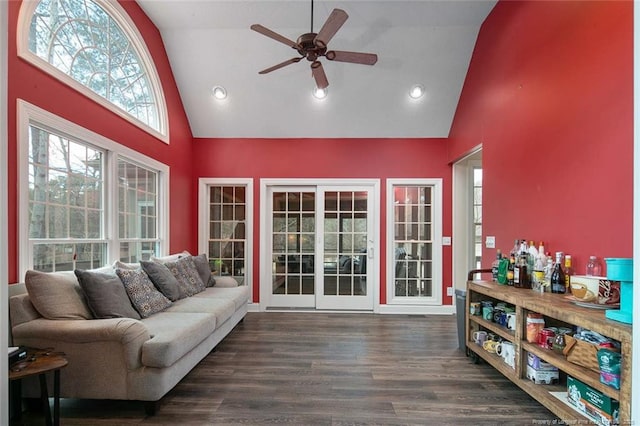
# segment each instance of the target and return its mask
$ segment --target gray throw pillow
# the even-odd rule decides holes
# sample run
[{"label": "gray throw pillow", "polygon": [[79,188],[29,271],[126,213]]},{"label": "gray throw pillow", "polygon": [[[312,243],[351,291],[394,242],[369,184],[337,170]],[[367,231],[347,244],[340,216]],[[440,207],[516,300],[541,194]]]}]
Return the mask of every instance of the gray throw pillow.
[{"label": "gray throw pillow", "polygon": [[205,285],[205,287],[212,287],[215,283],[215,281],[212,274],[207,255],[204,253],[197,256],[192,256],[196,269],[202,281]]},{"label": "gray throw pillow", "polygon": [[25,285],[29,295],[31,302],[37,311],[45,318],[54,320],[71,319],[92,319],[91,311],[86,303],[83,292],[76,277],[72,271],[62,272],[51,272],[51,273],[29,270],[25,276]]},{"label": "gray throw pillow", "polygon": [[86,297],[87,302],[95,318],[99,319],[112,318],[127,318],[140,319],[141,317],[133,307],[120,278],[114,274],[108,274],[82,270],[74,270],[75,274]]},{"label": "gray throw pillow", "polygon": [[149,279],[145,271],[141,269],[134,270],[122,269],[116,269],[116,273],[120,278],[131,301],[131,302],[142,318],[146,318],[169,307],[173,303],[164,296],[161,292],[157,290]]},{"label": "gray throw pillow", "polygon": [[195,264],[191,256],[180,258],[175,261],[165,262],[164,264],[171,272],[177,280],[180,292],[180,298],[188,297],[198,293],[204,290],[205,286],[200,277],[195,266]]},{"label": "gray throw pillow", "polygon": [[173,301],[180,299],[180,292],[177,280],[168,268],[163,264],[151,261],[139,261],[142,268],[147,274],[152,283],[157,287],[159,291],[170,300]]}]

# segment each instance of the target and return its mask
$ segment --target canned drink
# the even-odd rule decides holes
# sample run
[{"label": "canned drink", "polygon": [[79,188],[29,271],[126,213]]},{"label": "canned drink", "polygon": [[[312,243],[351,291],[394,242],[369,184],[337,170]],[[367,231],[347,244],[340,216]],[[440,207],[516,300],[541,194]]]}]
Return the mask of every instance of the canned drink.
[{"label": "canned drink", "polygon": [[553,349],[553,343],[555,336],[555,331],[551,328],[545,328],[540,331],[538,344],[543,348],[548,349]]}]

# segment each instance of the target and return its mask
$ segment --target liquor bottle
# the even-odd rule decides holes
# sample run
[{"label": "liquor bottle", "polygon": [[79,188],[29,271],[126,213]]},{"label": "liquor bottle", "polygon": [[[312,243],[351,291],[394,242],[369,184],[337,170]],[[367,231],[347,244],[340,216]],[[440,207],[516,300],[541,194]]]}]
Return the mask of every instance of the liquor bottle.
[{"label": "liquor bottle", "polygon": [[524,254],[520,256],[519,260],[514,269],[514,287],[523,288],[530,288],[530,282],[529,278],[527,260],[527,256]]},{"label": "liquor bottle", "polygon": [[564,265],[565,281],[565,285],[567,289],[567,291],[570,291],[570,283],[571,277],[574,273],[572,266],[572,260],[571,255],[567,254],[565,256]]},{"label": "liquor bottle", "polygon": [[515,255],[511,255],[509,261],[508,269],[507,274],[507,285],[512,286],[514,285],[514,279],[515,259]]},{"label": "liquor bottle", "polygon": [[562,262],[563,252],[556,252],[556,261],[553,268],[550,278],[551,293],[566,294],[566,285],[565,276],[564,272],[562,268]]},{"label": "liquor bottle", "polygon": [[516,256],[519,254],[520,240],[516,239],[515,239],[514,243],[514,247],[511,250],[509,254],[511,255],[509,256]]},{"label": "liquor bottle", "polygon": [[586,267],[586,275],[590,276],[594,276],[601,277],[602,275],[602,266],[597,257],[592,255],[590,257]]},{"label": "liquor bottle", "polygon": [[500,249],[497,249],[496,258],[493,262],[492,265],[492,278],[493,282],[497,282],[498,272],[500,261],[502,258],[502,254]]}]

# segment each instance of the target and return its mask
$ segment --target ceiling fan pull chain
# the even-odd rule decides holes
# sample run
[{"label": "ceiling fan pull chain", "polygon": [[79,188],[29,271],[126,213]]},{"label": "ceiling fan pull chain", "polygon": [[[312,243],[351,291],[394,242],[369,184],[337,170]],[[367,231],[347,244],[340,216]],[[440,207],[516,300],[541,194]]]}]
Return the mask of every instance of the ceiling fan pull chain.
[{"label": "ceiling fan pull chain", "polygon": [[313,17],[314,13],[314,4],[313,0],[311,0],[311,25],[310,32],[313,33],[313,25],[314,21]]}]

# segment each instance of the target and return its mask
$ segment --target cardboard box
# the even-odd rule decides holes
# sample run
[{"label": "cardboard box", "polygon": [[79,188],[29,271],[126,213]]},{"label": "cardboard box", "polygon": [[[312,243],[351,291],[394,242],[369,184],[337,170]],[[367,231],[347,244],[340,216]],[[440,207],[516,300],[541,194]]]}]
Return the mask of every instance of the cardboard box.
[{"label": "cardboard box", "polygon": [[546,385],[557,384],[559,381],[559,370],[537,370],[531,366],[527,364],[527,377],[531,380],[536,384],[548,384]]},{"label": "cardboard box", "polygon": [[558,368],[553,365],[546,362],[534,354],[528,353],[527,356],[527,365],[531,367],[536,370],[553,371],[558,371]]},{"label": "cardboard box", "polygon": [[578,408],[578,410],[591,416],[600,425],[608,426],[619,424],[618,416],[619,412],[619,401],[613,399],[570,376],[567,376],[567,398],[569,402]]}]

